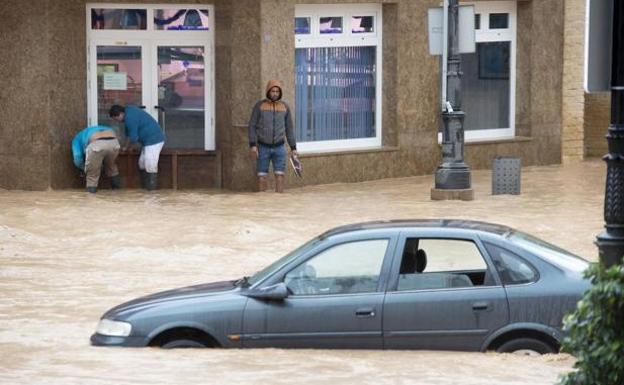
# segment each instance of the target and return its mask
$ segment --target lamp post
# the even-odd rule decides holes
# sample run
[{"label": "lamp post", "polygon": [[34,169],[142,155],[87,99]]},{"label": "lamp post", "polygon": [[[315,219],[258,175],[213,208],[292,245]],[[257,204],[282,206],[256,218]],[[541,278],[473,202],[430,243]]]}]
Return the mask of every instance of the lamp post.
[{"label": "lamp post", "polygon": [[611,120],[608,130],[607,139],[609,153],[603,157],[607,165],[607,173],[604,206],[604,215],[606,231],[597,236],[597,242],[601,262],[607,267],[620,263],[624,254],[624,1],[618,0],[613,0],[613,12],[611,78]]},{"label": "lamp post", "polygon": [[448,52],[446,81],[447,93],[446,107],[442,113],[443,126],[442,141],[442,162],[438,167],[435,176],[435,187],[431,189],[431,200],[438,200],[455,199],[468,200],[474,199],[474,193],[471,187],[470,167],[464,162],[464,130],[463,126],[464,114],[461,110],[461,63],[458,34],[459,24],[459,9],[458,0],[444,0],[448,2]]}]

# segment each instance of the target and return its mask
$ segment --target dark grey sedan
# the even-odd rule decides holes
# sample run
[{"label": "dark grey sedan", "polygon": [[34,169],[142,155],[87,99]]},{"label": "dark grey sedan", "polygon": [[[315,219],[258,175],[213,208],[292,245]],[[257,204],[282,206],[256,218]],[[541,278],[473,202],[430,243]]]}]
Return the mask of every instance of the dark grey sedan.
[{"label": "dark grey sedan", "polygon": [[589,265],[586,261],[561,249],[526,234],[501,225],[462,220],[413,220],[363,223],[336,228],[318,236],[249,278],[188,287],[158,293],[127,302],[105,312],[90,340],[93,345],[126,346],[264,348],[430,349],[538,353],[557,353],[562,337],[562,317],[573,309],[590,283],[582,278],[582,271]]}]

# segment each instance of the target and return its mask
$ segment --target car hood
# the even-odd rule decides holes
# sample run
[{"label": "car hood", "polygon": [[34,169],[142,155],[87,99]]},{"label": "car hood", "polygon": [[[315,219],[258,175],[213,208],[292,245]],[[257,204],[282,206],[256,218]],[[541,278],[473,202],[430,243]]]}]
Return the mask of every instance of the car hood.
[{"label": "car hood", "polygon": [[105,313],[102,318],[116,319],[116,318],[128,316],[136,312],[156,305],[189,298],[198,297],[214,296],[238,290],[233,281],[223,281],[178,288],[152,294],[126,302],[112,308]]}]

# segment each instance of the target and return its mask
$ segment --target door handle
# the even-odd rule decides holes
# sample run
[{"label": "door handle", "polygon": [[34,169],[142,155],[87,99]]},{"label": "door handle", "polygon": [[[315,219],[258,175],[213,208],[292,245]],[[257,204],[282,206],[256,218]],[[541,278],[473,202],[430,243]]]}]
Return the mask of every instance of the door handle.
[{"label": "door handle", "polygon": [[154,106],[155,109],[160,110],[163,112],[165,112],[165,108],[159,105]]},{"label": "door handle", "polygon": [[141,105],[137,106],[141,109],[145,109],[147,107],[143,105]]},{"label": "door handle", "polygon": [[480,301],[472,303],[472,307],[473,311],[481,311],[488,310],[490,307],[490,303],[486,301]]},{"label": "door handle", "polygon": [[367,318],[374,317],[375,315],[375,310],[372,308],[359,308],[361,309],[357,309],[355,312],[356,317],[361,318]]}]

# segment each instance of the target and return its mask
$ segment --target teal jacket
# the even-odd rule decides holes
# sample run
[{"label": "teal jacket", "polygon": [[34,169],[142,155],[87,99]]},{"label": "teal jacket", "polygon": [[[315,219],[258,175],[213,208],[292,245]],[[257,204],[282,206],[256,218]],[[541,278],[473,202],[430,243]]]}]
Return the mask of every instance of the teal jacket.
[{"label": "teal jacket", "polygon": [[136,106],[127,106],[125,109],[125,114],[124,119],[126,136],[133,143],[139,142],[143,146],[147,146],[157,144],[165,141],[165,137],[159,125],[153,117]]},{"label": "teal jacket", "polygon": [[110,131],[114,133],[114,129],[110,127],[102,125],[97,125],[88,127],[78,132],[72,141],[72,147],[73,161],[76,167],[82,170],[84,170],[86,152],[86,148],[89,143],[89,139],[95,132],[106,131]]}]

